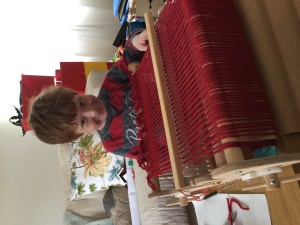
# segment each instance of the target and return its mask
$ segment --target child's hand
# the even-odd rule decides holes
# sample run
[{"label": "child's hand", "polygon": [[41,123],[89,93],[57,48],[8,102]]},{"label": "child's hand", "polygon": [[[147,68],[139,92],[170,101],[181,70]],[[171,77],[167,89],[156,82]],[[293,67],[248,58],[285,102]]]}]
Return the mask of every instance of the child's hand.
[{"label": "child's hand", "polygon": [[132,73],[130,74],[134,74],[137,70],[140,63],[138,62],[133,62],[128,65],[128,70]]}]

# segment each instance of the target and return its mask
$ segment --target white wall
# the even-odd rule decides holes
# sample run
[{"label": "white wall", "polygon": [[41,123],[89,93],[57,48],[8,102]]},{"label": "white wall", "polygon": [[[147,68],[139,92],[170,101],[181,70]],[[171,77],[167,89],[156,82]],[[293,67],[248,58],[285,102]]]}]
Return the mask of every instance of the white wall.
[{"label": "white wall", "polygon": [[27,133],[23,138],[22,136],[21,129],[10,124],[8,121],[0,121],[0,157],[1,161],[0,166],[0,224],[15,225],[42,225],[63,225],[64,197],[62,181],[57,154],[57,146],[46,145],[37,140],[31,133]]},{"label": "white wall", "polygon": [[[12,115],[16,115],[12,105],[19,106],[18,100],[19,96],[19,82],[22,74],[35,75],[54,75],[55,69],[59,69],[59,61],[109,61],[117,50],[112,44],[120,28],[120,24],[113,15],[112,0],[55,0],[42,2],[37,0],[17,0],[1,2],[0,15],[0,25],[1,29],[0,42],[0,57],[1,71],[0,96],[0,225],[63,225],[64,201],[63,188],[57,153],[58,146],[52,146],[41,143],[29,132],[23,138],[21,129],[10,124],[8,120]],[[70,25],[80,25],[76,31],[70,32]]]}]

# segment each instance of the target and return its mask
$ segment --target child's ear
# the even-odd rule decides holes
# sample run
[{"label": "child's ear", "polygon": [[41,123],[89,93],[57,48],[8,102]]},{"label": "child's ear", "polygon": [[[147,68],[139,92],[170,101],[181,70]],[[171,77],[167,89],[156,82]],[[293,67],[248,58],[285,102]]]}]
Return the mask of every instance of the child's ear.
[{"label": "child's ear", "polygon": [[140,63],[141,62],[133,62],[128,65],[128,70],[133,74],[136,72]]}]

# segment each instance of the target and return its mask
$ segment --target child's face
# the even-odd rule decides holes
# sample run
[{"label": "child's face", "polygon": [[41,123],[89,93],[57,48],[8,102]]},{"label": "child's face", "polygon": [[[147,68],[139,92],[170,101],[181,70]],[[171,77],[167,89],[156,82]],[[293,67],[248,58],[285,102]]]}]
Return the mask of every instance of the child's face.
[{"label": "child's face", "polygon": [[74,101],[77,107],[77,115],[75,121],[77,125],[76,132],[78,134],[86,134],[90,132],[94,132],[94,131],[103,129],[104,128],[107,116],[107,109],[105,103],[95,97],[96,96],[90,95],[84,95],[78,94],[73,97],[73,101]]}]

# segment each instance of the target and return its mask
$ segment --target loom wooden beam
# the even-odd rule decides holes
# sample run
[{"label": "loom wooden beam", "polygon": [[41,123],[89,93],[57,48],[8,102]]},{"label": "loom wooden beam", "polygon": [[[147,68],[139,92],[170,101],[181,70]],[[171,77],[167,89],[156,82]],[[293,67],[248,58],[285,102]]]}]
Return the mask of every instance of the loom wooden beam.
[{"label": "loom wooden beam", "polygon": [[[209,188],[211,194],[212,192],[223,193],[228,189],[234,186],[234,184],[233,183],[229,183],[224,185],[219,185],[212,187],[214,188]],[[180,205],[180,201],[176,199],[175,200],[171,200],[167,202],[166,201],[166,206]],[[191,202],[196,200],[191,196],[190,195],[187,199],[188,202]]]},{"label": "loom wooden beam", "polygon": [[[182,192],[195,192],[209,188],[213,188],[217,190],[217,189],[223,185],[220,181],[212,180],[211,181],[211,182],[206,181],[202,183],[198,183],[197,185],[186,186],[181,189]],[[165,197],[179,195],[180,193],[182,193],[177,190],[171,190],[169,191],[163,191],[159,193],[154,192],[149,194],[148,196],[149,198],[156,197]]]},{"label": "loom wooden beam", "polygon": [[213,179],[217,179],[222,181],[223,183],[228,182],[236,180],[241,179],[241,176],[246,174],[251,173],[254,171],[260,171],[268,168],[279,167],[283,167],[295,164],[300,163],[300,153],[295,153],[291,154],[285,154],[269,157],[259,158],[248,160],[243,161],[239,163],[236,163],[224,165],[213,170],[212,169],[211,175]]},{"label": "loom wooden beam", "polygon": [[[282,178],[279,180],[280,184],[280,185],[292,182],[299,181],[300,181],[300,174],[294,174],[296,175],[292,175],[287,177]],[[242,188],[243,191],[245,191],[261,188],[267,188],[268,190],[268,184],[265,183],[267,182],[260,182],[262,183],[258,183],[254,185],[250,185],[243,187]]]},{"label": "loom wooden beam", "polygon": [[167,89],[164,77],[163,67],[159,51],[159,47],[154,27],[154,23],[151,11],[144,13],[145,19],[151,54],[152,61],[157,85],[159,99],[161,108],[164,127],[166,135],[167,142],[171,165],[174,178],[175,189],[180,189],[185,186],[183,177],[182,172],[182,168],[181,163],[179,158],[179,154],[177,144],[174,125],[172,121],[172,117],[170,109],[170,106],[167,94]]}]

